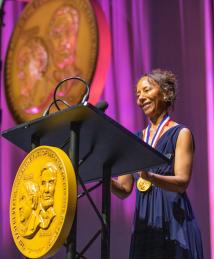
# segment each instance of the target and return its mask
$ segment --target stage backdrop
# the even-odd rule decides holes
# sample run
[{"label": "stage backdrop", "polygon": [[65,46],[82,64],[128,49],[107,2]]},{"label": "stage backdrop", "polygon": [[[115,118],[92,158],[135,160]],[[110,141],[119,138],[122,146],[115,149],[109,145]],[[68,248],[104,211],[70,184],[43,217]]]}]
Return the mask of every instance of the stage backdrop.
[{"label": "stage backdrop", "polygon": [[[213,62],[214,58],[213,35],[214,29],[213,0],[163,0],[159,1],[153,0],[137,0],[133,1],[125,0],[99,0],[110,26],[112,41],[112,50],[111,63],[102,98],[109,102],[107,114],[129,129],[134,132],[145,125],[145,119],[136,105],[135,86],[138,79],[142,74],[158,67],[171,70],[178,75],[178,99],[172,116],[175,120],[188,126],[192,131],[195,137],[196,146],[195,157],[192,179],[188,192],[202,232],[205,259],[214,259],[214,250],[211,255],[211,247],[214,249],[214,194],[214,159],[210,157],[214,152],[214,140],[212,134],[214,130],[214,105],[213,96],[214,88],[213,79],[214,67]],[[0,240],[0,258],[17,259],[22,257],[16,249],[12,240],[9,225],[9,196],[14,177],[18,167],[25,154],[2,138],[1,140],[1,164],[0,229],[1,233]],[[135,192],[124,202],[112,196],[111,259],[119,258],[124,259],[128,258],[131,227],[135,198]],[[84,242],[93,234],[99,223],[95,218],[95,214],[88,203],[83,198],[78,205],[78,248],[82,248]],[[22,4],[6,0],[3,33],[3,47],[2,51],[3,63],[9,38],[17,18],[22,8]],[[1,107],[2,111],[1,130],[14,126],[15,124],[8,110],[3,87],[1,83]],[[98,240],[87,253],[88,258],[100,258]],[[94,193],[95,200],[98,204],[102,198],[99,190]],[[62,258],[65,252],[62,248],[54,258]]]}]

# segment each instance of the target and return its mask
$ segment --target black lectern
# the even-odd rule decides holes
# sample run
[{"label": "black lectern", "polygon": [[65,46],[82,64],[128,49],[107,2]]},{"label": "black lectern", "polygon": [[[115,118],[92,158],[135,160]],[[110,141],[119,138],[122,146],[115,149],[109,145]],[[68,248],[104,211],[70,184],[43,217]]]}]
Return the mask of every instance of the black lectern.
[{"label": "black lectern", "polygon": [[[92,240],[93,242],[101,232],[101,259],[110,259],[110,180],[111,176],[116,176],[154,167],[170,162],[167,158],[142,141],[136,136],[120,125],[95,107],[87,103],[75,106],[26,123],[21,124],[14,128],[4,131],[2,135],[14,144],[27,152],[40,145],[47,145],[54,146],[65,149],[73,163],[79,183],[81,184],[92,205],[101,221],[102,229],[95,234]],[[103,185],[102,190],[102,215],[98,212],[95,205],[91,199],[89,193],[83,184],[91,181],[100,181]],[[84,258],[83,254],[89,246],[91,241],[81,253],[76,253],[75,222],[68,238],[66,246],[67,248],[67,258]]]}]

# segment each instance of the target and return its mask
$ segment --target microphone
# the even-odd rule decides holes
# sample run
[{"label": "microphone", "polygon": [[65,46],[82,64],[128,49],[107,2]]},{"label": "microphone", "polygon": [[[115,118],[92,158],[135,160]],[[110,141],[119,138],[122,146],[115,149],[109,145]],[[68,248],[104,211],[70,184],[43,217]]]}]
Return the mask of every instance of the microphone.
[{"label": "microphone", "polygon": [[57,109],[60,110],[60,108],[57,103],[56,95],[57,91],[62,84],[67,81],[72,80],[76,80],[81,81],[84,85],[86,89],[84,90],[86,90],[84,95],[81,101],[81,103],[83,103],[87,101],[89,97],[90,88],[89,87],[88,83],[83,79],[79,77],[75,77],[76,76],[72,77],[69,77],[64,79],[58,83],[54,90],[53,99],[53,101]]},{"label": "microphone", "polygon": [[102,100],[98,102],[95,106],[96,108],[103,112],[105,112],[105,111],[108,107],[108,103],[106,101]]},{"label": "microphone", "polygon": [[[81,81],[84,85],[86,89],[85,88],[85,93],[81,101],[82,104],[87,103],[88,97],[89,99],[89,95],[90,89],[88,83],[83,79],[79,77],[69,77],[64,79],[58,83],[54,90],[53,96],[53,100],[46,109],[43,113],[43,116],[49,115],[50,110],[53,104],[54,104],[56,108],[60,111],[61,110],[57,103],[57,102],[61,102],[68,107],[72,107],[67,102],[61,99],[57,99],[57,95],[56,97],[57,91],[62,84],[67,81],[72,80],[76,80]],[[107,108],[106,106],[105,110]]]},{"label": "microphone", "polygon": [[55,102],[62,102],[65,106],[70,107],[70,105],[65,101],[60,99],[56,99],[56,100],[51,102],[50,104],[43,113],[42,117],[43,115],[43,117],[47,115],[49,115],[50,110],[54,103],[55,105]]}]

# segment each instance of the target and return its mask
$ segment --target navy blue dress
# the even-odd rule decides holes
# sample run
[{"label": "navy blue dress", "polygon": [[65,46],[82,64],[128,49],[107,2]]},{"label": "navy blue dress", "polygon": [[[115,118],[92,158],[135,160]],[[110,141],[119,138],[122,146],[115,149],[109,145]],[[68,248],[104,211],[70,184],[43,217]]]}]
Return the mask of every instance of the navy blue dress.
[{"label": "navy blue dress", "polygon": [[[167,191],[153,185],[147,192],[136,191],[136,206],[134,220],[133,230],[130,249],[130,259],[203,259],[203,253],[201,235],[188,198],[186,193],[180,193]],[[180,131],[184,126],[180,125],[176,125],[163,134],[158,141],[156,148],[160,153],[167,155],[174,155],[178,135]],[[152,172],[162,175],[173,175],[173,162],[169,165],[167,165],[157,168]],[[136,178],[139,177],[137,173]]]}]

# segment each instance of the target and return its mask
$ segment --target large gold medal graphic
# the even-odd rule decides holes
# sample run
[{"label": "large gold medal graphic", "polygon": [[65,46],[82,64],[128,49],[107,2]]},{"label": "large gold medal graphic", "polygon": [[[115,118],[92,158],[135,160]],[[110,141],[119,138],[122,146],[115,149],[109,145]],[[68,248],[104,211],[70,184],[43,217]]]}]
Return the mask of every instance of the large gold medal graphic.
[{"label": "large gold medal graphic", "polygon": [[[54,89],[59,82],[66,78],[78,76],[86,80],[89,84],[92,80],[94,72],[96,68],[98,48],[98,31],[95,13],[89,0],[32,0],[25,8],[21,14],[13,32],[8,48],[5,69],[5,90],[8,103],[13,116],[19,122],[28,121],[40,117],[48,106],[52,101]],[[63,84],[58,91],[58,98],[62,99],[71,105],[76,104],[80,102],[85,92],[85,88],[78,80],[70,80]]]},{"label": "large gold medal graphic", "polygon": [[71,228],[76,210],[77,190],[75,173],[70,160],[64,151],[55,147],[45,146],[40,146],[29,153],[25,158],[19,168],[13,184],[10,203],[10,222],[12,234],[16,245],[20,252],[25,256],[29,258],[49,257],[53,255],[61,246],[66,240]]}]

